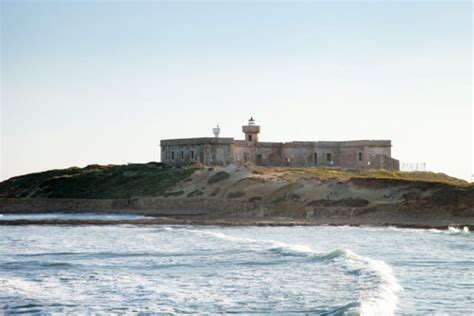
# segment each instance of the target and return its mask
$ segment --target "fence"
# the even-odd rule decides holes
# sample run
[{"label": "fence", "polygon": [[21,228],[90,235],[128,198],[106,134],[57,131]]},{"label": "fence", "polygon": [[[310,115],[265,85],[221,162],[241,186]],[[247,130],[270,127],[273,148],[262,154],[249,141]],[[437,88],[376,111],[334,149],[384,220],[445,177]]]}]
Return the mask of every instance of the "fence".
[{"label": "fence", "polygon": [[400,165],[400,170],[403,171],[426,171],[426,163],[424,162],[402,162]]}]

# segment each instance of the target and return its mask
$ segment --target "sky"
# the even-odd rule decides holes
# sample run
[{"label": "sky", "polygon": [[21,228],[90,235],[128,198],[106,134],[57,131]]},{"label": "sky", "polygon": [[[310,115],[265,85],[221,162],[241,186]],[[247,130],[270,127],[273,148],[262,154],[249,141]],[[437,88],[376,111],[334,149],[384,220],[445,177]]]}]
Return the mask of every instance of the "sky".
[{"label": "sky", "polygon": [[392,156],[403,162],[425,162],[429,170],[469,180],[474,171],[472,89],[472,1],[234,1],[169,1],[16,1],[2,0],[1,5],[1,96],[0,179],[52,169],[99,164],[160,161],[159,139],[212,136],[212,128],[220,124],[222,137],[244,138],[240,128],[252,115],[261,127],[261,141],[392,139]]}]

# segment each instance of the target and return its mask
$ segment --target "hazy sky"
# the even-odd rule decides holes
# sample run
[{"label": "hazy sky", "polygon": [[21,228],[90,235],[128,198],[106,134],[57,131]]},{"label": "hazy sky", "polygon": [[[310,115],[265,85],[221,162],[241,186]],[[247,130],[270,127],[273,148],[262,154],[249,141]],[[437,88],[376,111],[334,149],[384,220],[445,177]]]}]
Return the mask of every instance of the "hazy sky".
[{"label": "hazy sky", "polygon": [[252,115],[262,127],[261,139],[265,141],[391,139],[393,156],[403,162],[426,162],[428,169],[468,179],[473,171],[472,52],[472,2],[436,1],[382,1],[220,2],[54,1],[2,1],[1,73],[2,77],[1,122],[1,179],[36,171],[92,164],[160,161],[159,140],[167,138],[212,136],[212,127],[220,123],[223,136],[242,138],[241,127]]}]

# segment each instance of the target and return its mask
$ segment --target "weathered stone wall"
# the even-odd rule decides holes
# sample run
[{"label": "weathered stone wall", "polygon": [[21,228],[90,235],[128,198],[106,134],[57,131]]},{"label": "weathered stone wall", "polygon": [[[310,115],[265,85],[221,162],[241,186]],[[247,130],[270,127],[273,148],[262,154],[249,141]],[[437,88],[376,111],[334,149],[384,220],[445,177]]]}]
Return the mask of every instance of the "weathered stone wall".
[{"label": "weathered stone wall", "polygon": [[277,143],[261,142],[256,145],[256,164],[262,166],[280,166],[284,165],[284,162],[282,152],[282,143]]},{"label": "weathered stone wall", "polygon": [[314,155],[313,157],[314,149],[314,142],[294,142],[288,143],[283,144],[282,149],[282,154],[285,167],[286,166],[298,167],[307,166],[314,166]]},{"label": "weathered stone wall", "polygon": [[227,165],[234,162],[234,142],[233,138],[193,138],[189,139],[161,140],[161,161],[171,165],[185,165],[195,162],[199,162],[208,165]]},{"label": "weathered stone wall", "polygon": [[244,163],[256,164],[256,147],[255,143],[252,142],[236,140],[234,143],[234,159],[237,164],[246,164]]},{"label": "weathered stone wall", "polygon": [[204,151],[203,160],[204,165],[219,165],[223,166],[228,165],[234,162],[234,144],[209,144],[204,146],[203,153]]},{"label": "weathered stone wall", "polygon": [[148,210],[179,211],[179,210],[194,211],[220,212],[220,214],[227,212],[245,212],[254,210],[256,207],[255,203],[237,199],[222,199],[200,198],[170,198],[148,197],[139,197],[135,198],[130,198],[129,205],[131,209]]},{"label": "weathered stone wall", "polygon": [[227,165],[231,163],[243,164],[247,163],[264,166],[280,166],[303,167],[313,166],[326,167],[335,167],[351,169],[390,169],[399,170],[399,164],[397,160],[391,158],[391,141],[375,140],[332,142],[294,142],[282,143],[260,142],[241,140],[234,140],[230,138],[196,138],[190,139],[162,140],[161,144],[162,150],[162,161],[172,165],[183,165],[195,162],[200,162],[206,165]]}]

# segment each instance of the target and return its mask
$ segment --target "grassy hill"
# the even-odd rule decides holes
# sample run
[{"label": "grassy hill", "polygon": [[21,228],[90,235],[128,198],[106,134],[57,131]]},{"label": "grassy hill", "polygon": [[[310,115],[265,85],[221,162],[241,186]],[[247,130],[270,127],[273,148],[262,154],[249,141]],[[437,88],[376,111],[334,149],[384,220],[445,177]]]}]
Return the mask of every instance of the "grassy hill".
[{"label": "grassy hill", "polygon": [[161,196],[170,188],[180,181],[188,177],[196,170],[192,167],[180,168],[173,168],[160,163],[148,163],[146,164],[111,165],[90,165],[84,168],[75,167],[59,170],[53,170],[16,177],[10,179],[0,183],[0,197],[37,197],[60,198],[126,198],[134,196]]},{"label": "grassy hill", "polygon": [[[108,165],[90,165],[84,168],[75,167],[59,170],[52,170],[15,177],[0,183],[0,198],[33,198],[37,197],[58,198],[94,198],[98,199],[111,198],[124,198],[144,196],[173,196],[172,188],[181,181],[187,179],[199,168],[205,168],[201,166],[191,166],[180,168],[171,167],[160,163],[151,162],[146,164]],[[422,172],[401,172],[378,170],[353,171],[333,169],[315,168],[249,167],[248,172],[262,177],[279,179],[287,183],[310,178],[346,180],[357,178],[371,179],[375,182],[382,179],[399,180],[418,182],[440,183],[458,187],[470,187],[469,183],[440,173]],[[204,182],[203,186],[212,185],[212,182]],[[187,183],[181,183],[182,187],[186,189]],[[207,168],[206,173],[210,172],[214,168]],[[227,173],[223,171],[219,171],[220,175]],[[210,173],[218,172],[215,170]]]},{"label": "grassy hill", "polygon": [[333,179],[346,180],[353,178],[393,180],[398,180],[424,182],[448,184],[451,185],[463,187],[471,186],[467,181],[452,177],[442,173],[427,172],[415,171],[411,172],[403,171],[381,170],[344,170],[332,168],[288,168],[280,167],[266,168],[254,167],[254,173],[262,173],[260,174],[270,173],[279,174],[280,177],[288,181],[293,181],[305,178]]}]

